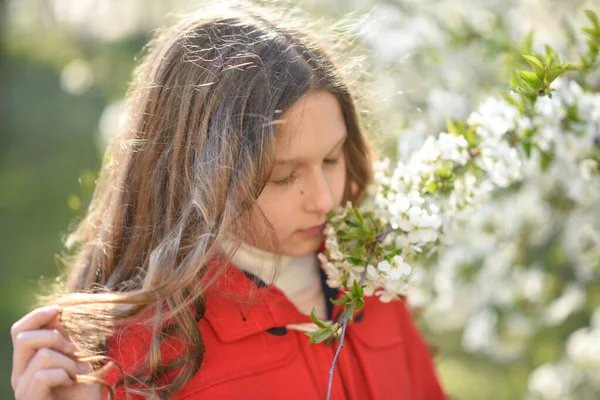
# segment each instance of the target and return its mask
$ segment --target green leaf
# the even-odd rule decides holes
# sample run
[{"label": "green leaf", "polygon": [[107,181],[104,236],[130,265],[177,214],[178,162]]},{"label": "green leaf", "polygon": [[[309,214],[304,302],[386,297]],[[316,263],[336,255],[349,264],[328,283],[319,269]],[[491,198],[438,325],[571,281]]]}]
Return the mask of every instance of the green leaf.
[{"label": "green leaf", "polygon": [[473,125],[465,132],[464,136],[470,146],[475,147],[477,147],[479,143],[479,139],[476,133],[476,129]]},{"label": "green leaf", "polygon": [[569,63],[563,63],[565,64],[561,64],[558,66],[553,68],[548,71],[547,80],[546,84],[548,85],[553,82],[553,81],[567,70],[570,68],[571,64]]},{"label": "green leaf", "polygon": [[363,307],[365,303],[363,298],[359,298],[358,300],[357,298],[355,310],[356,312],[360,311]]},{"label": "green leaf", "polygon": [[590,36],[594,37],[597,36],[597,29],[595,28],[590,28],[586,27],[581,30]]},{"label": "green leaf", "polygon": [[600,30],[600,21],[598,18],[598,17],[594,11],[587,9],[589,10],[584,10],[584,11],[588,18],[592,23],[597,30]]},{"label": "green leaf", "polygon": [[555,52],[549,45],[545,45],[546,57],[546,63],[548,67],[552,67],[553,63],[559,60]]},{"label": "green leaf", "polygon": [[426,189],[428,193],[433,194],[437,192],[438,186],[436,180],[425,185],[425,189]]},{"label": "green leaf", "polygon": [[456,136],[457,136],[461,135],[456,126],[449,118],[446,122],[447,130],[447,132]]},{"label": "green leaf", "polygon": [[541,61],[536,58],[535,56],[529,55],[521,55],[524,57],[534,70],[537,75],[539,79],[543,79],[545,69],[544,66]]},{"label": "green leaf", "polygon": [[357,227],[353,228],[347,229],[345,233],[347,238],[355,240],[357,240],[361,239],[364,235],[364,229],[363,229],[359,227]]},{"label": "green leaf", "polygon": [[355,266],[363,265],[364,262],[362,258],[358,258],[350,256],[345,259],[349,262],[349,263]]},{"label": "green leaf", "polygon": [[343,297],[337,300],[331,298],[330,300],[332,304],[337,305],[343,305],[347,303],[350,299],[350,298],[347,293],[343,296]]},{"label": "green leaf", "polygon": [[593,62],[598,54],[599,46],[597,42],[592,39],[589,39],[586,41],[589,48],[589,57],[591,60]]},{"label": "green leaf", "polygon": [[452,170],[449,168],[445,166],[440,166],[436,172],[439,177],[443,179],[445,179],[449,178],[452,174]]},{"label": "green leaf", "polygon": [[363,289],[357,281],[355,280],[353,283],[352,293],[354,298],[354,299],[358,299],[362,297],[363,295]]},{"label": "green leaf", "polygon": [[364,220],[361,214],[358,209],[359,208],[353,208],[355,214],[359,221],[362,227],[364,224]]},{"label": "green leaf", "polygon": [[402,253],[402,249],[396,249],[392,251],[387,255],[392,258],[398,255],[401,255]]},{"label": "green leaf", "polygon": [[309,340],[309,344],[313,344],[314,343],[318,344],[331,337],[334,334],[328,329],[320,329],[314,332],[307,332],[306,335],[310,338]]},{"label": "green leaf", "polygon": [[527,86],[535,91],[537,91],[542,87],[543,83],[538,77],[536,73],[531,71],[529,71],[517,70],[516,72],[519,77],[527,84]]},{"label": "green leaf", "polygon": [[553,160],[553,154],[549,152],[542,152],[541,155],[542,157],[540,161],[540,166],[542,170],[542,171],[547,172],[548,168]]},{"label": "green leaf", "polygon": [[310,316],[312,321],[318,326],[321,328],[328,329],[329,329],[329,325],[325,322],[318,318],[318,317],[316,314],[316,309],[314,306],[312,310]]},{"label": "green leaf", "polygon": [[516,74],[512,74],[510,79],[509,86],[512,87],[516,87],[520,86],[521,82],[518,78]]},{"label": "green leaf", "polygon": [[532,138],[535,134],[537,131],[537,127],[533,127],[535,128],[532,128],[525,130],[524,135],[525,133],[525,137],[530,138]]},{"label": "green leaf", "polygon": [[365,251],[363,246],[355,246],[350,250],[349,255],[353,258],[360,259],[362,260],[365,254]]},{"label": "green leaf", "polygon": [[528,158],[530,158],[531,154],[532,145],[531,141],[527,140],[523,140],[522,145]]},{"label": "green leaf", "polygon": [[347,220],[346,218],[346,223],[350,226],[356,228],[360,228],[361,226],[359,222],[349,218]]}]

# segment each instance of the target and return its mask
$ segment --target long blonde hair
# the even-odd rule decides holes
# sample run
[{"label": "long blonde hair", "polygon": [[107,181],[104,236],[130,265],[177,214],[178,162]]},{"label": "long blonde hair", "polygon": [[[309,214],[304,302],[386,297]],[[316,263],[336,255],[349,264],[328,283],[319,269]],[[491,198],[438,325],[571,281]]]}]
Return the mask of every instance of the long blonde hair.
[{"label": "long blonde hair", "polygon": [[[266,8],[246,5],[232,5],[223,13],[202,11],[188,16],[172,27],[158,31],[145,49],[145,57],[134,73],[134,80],[128,93],[129,123],[107,150],[87,214],[68,238],[67,245],[72,255],[66,269],[66,283],[55,301],[63,305],[62,323],[71,338],[90,354],[104,356],[106,339],[132,318],[148,314],[153,336],[144,369],[122,379],[119,384],[137,382],[148,388],[147,394],[167,398],[180,389],[201,367],[205,346],[197,323],[204,313],[204,292],[210,283],[203,280],[210,260],[217,252],[219,241],[247,218],[271,172],[276,139],[275,120],[297,100],[315,90],[325,90],[335,95],[341,106],[349,135],[345,147],[347,178],[344,200],[360,201],[371,178],[370,150],[360,126],[358,112],[347,85],[330,57],[311,36],[289,26],[287,20]],[[175,361],[166,365],[160,361],[160,344],[167,337],[177,337],[190,348]],[[180,372],[168,385],[158,386],[158,378],[178,367]],[[167,319],[173,323],[165,330]]]}]

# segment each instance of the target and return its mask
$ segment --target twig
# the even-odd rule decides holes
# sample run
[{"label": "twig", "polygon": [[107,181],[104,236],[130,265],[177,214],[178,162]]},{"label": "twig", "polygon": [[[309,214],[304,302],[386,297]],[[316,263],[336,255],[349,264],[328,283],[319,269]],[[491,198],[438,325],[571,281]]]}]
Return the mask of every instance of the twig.
[{"label": "twig", "polygon": [[[329,378],[327,396],[326,400],[330,400],[335,366],[342,348],[343,348],[345,335],[350,316],[352,315],[355,306],[354,302],[344,314],[342,321],[342,328],[340,336],[340,342],[335,354],[331,367],[329,371]],[[369,259],[365,267],[360,279],[359,284],[362,287],[366,278],[368,267],[372,260],[374,256],[374,251],[372,247],[370,254]],[[376,242],[377,244],[382,242],[393,229],[389,228],[381,234],[376,235]]]}]

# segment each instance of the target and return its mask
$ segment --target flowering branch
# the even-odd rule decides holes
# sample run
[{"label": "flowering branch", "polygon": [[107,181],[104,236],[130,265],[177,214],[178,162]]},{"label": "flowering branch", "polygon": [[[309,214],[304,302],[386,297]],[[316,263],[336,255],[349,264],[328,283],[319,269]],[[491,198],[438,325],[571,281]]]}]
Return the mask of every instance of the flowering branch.
[{"label": "flowering branch", "polygon": [[[423,146],[406,161],[398,161],[394,167],[388,158],[375,164],[375,179],[369,190],[369,198],[358,208],[349,203],[330,213],[325,231],[325,251],[318,256],[327,275],[327,284],[333,288],[343,288],[347,292],[338,300],[331,300],[333,304],[344,305],[342,321],[331,324],[319,319],[314,309],[310,317],[319,329],[308,334],[310,343],[319,343],[333,336],[340,341],[329,375],[328,400],[330,395],[334,367],[342,347],[347,326],[353,314],[364,306],[364,296],[378,296],[381,302],[389,302],[406,294],[414,271],[413,266],[424,263],[427,258],[452,242],[453,229],[488,198],[493,189],[509,187],[521,180],[524,168],[535,153],[539,160],[539,168],[545,171],[554,159],[555,144],[559,139],[560,129],[550,138],[545,125],[555,104],[562,104],[560,99],[552,99],[556,79],[564,73],[576,69],[569,63],[561,63],[553,50],[546,45],[546,55],[528,54],[522,55],[531,67],[531,71],[517,70],[511,82],[512,92],[503,99],[493,98],[488,100],[464,122],[448,122],[447,131],[427,138]],[[576,161],[587,174],[600,173],[600,159],[597,147],[592,147]],[[572,101],[565,123],[576,125],[579,121],[576,102]],[[600,39],[600,24],[588,14],[594,25],[587,33],[595,39]],[[586,62],[597,57],[597,42],[592,42]]]},{"label": "flowering branch", "polygon": [[[339,339],[339,345],[335,353],[333,361],[329,371],[329,379],[328,386],[327,395],[326,399],[329,400],[331,397],[331,392],[335,367],[341,350],[344,346],[344,342],[346,330],[348,323],[352,316],[356,305],[356,300],[345,311],[341,322],[341,331]],[[366,277],[366,269],[365,267],[359,286],[362,286]]]},{"label": "flowering branch", "polygon": [[[327,400],[329,400],[331,396],[331,392],[335,365],[338,359],[340,352],[344,345],[345,334],[348,323],[352,317],[356,304],[359,299],[356,299],[350,306],[345,309],[341,323],[341,333],[339,338],[340,342],[333,359],[331,367],[329,371],[329,378],[327,396]],[[385,238],[391,231],[391,229],[389,229],[384,232],[376,237],[378,243],[382,242]],[[366,278],[367,268],[365,268],[361,276],[360,281],[358,285],[361,289]],[[370,253],[370,261],[374,255],[372,250]],[[359,307],[357,311],[360,309]],[[314,308],[313,313],[314,315]]]}]

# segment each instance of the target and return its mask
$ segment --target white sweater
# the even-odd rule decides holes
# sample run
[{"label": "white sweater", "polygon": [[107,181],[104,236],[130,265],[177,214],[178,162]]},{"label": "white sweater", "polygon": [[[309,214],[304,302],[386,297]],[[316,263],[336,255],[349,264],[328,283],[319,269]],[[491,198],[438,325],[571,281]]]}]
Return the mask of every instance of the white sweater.
[{"label": "white sweater", "polygon": [[255,247],[243,242],[232,258],[232,263],[241,269],[258,277],[267,284],[271,283],[281,290],[300,312],[306,315],[310,315],[312,308],[316,308],[317,317],[327,320],[326,300],[321,287],[320,277],[318,268],[321,268],[315,252],[302,257],[280,256],[278,270],[277,265],[277,255]]}]

